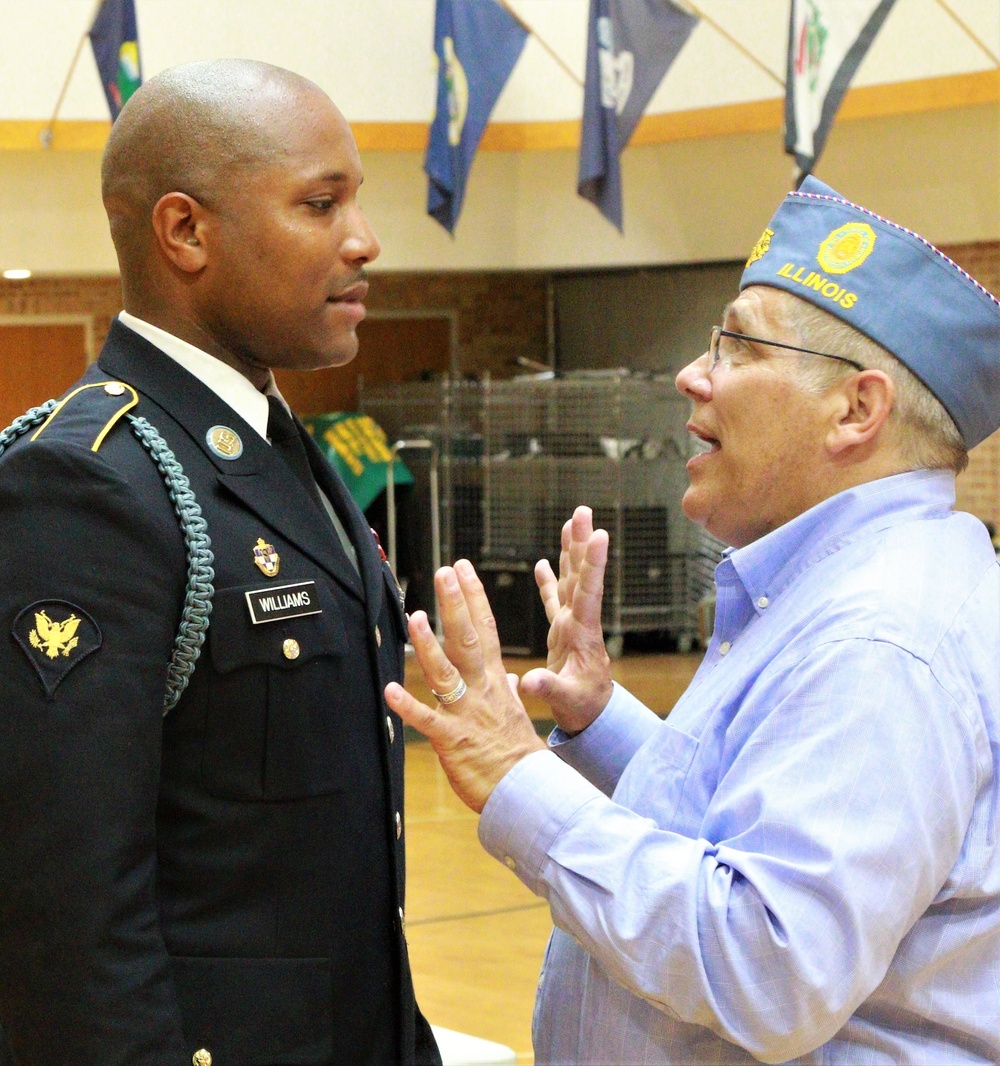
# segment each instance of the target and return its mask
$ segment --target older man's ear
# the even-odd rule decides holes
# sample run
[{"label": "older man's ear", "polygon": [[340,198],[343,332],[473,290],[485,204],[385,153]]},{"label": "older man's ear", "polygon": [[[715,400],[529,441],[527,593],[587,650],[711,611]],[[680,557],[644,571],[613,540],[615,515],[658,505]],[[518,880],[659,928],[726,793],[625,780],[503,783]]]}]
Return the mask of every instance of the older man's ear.
[{"label": "older man's ear", "polygon": [[825,441],[829,455],[836,457],[846,457],[848,453],[860,448],[867,452],[884,441],[883,433],[889,421],[893,407],[895,392],[891,378],[881,370],[867,369],[849,377],[832,392],[832,423]]}]

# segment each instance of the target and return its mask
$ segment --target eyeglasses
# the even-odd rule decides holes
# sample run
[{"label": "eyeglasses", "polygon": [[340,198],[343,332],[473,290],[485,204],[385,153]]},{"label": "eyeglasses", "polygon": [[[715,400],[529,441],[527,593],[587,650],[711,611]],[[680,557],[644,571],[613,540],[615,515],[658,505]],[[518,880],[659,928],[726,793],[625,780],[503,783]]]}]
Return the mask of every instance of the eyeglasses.
[{"label": "eyeglasses", "polygon": [[829,353],[821,352],[780,342],[753,337],[739,333],[725,330],[715,325],[712,329],[709,352],[710,358],[709,374],[722,362],[727,368],[731,367],[735,353],[723,353],[720,349],[720,341],[723,336],[746,342],[750,342],[794,351],[807,354],[813,354],[836,360],[847,364],[862,372],[865,367],[853,360]]}]

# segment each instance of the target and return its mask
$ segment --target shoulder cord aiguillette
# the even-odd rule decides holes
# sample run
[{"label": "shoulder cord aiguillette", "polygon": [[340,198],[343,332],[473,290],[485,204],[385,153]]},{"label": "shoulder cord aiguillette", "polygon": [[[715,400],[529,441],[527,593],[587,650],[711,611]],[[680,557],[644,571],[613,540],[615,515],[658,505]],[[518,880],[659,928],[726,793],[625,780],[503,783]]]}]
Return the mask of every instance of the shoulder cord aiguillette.
[{"label": "shoulder cord aiguillette", "polygon": [[[154,461],[165,483],[184,537],[188,566],[187,582],[180,622],[168,668],[163,715],[167,714],[178,702],[192,675],[208,628],[214,589],[213,555],[207,525],[188,479],[163,437],[145,418],[127,414],[133,433]],[[46,420],[57,405],[57,400],[51,400],[19,417],[6,429],[0,432],[0,455],[21,436]]]}]

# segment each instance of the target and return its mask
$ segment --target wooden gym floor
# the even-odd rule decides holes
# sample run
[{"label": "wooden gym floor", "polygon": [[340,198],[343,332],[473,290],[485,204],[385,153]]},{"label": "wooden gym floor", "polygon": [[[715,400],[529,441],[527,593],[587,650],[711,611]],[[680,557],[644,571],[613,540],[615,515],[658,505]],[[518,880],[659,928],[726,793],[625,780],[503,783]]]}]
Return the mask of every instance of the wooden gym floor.
[{"label": "wooden gym floor", "polygon": [[[476,839],[478,817],[459,801],[448,784],[428,743],[407,729],[406,769],[407,899],[407,933],[418,1001],[426,1017],[434,1024],[505,1044],[516,1051],[518,1064],[533,1063],[530,1028],[536,981],[551,924],[547,903],[530,893],[512,873],[485,853]],[[692,678],[702,657],[693,654],[628,656],[614,663],[614,676],[656,712],[666,715]],[[406,687],[421,699],[430,703],[430,694],[414,661],[408,659]],[[543,735],[552,727],[545,704],[533,702],[527,708]],[[520,674],[543,664],[543,660],[509,659],[507,669]]]}]

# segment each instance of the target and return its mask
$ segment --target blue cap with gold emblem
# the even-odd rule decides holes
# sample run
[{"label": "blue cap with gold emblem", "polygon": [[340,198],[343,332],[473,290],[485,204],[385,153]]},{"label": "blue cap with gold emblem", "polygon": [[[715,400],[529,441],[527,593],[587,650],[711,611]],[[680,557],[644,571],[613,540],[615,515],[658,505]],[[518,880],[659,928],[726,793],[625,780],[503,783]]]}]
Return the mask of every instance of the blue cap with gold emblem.
[{"label": "blue cap with gold emblem", "polygon": [[930,389],[951,415],[969,449],[1000,428],[1000,301],[960,267],[920,236],[849,201],[813,177],[807,177],[800,189],[787,195],[749,257],[739,286],[764,285],[781,288],[833,314],[883,346],[900,360]]}]

